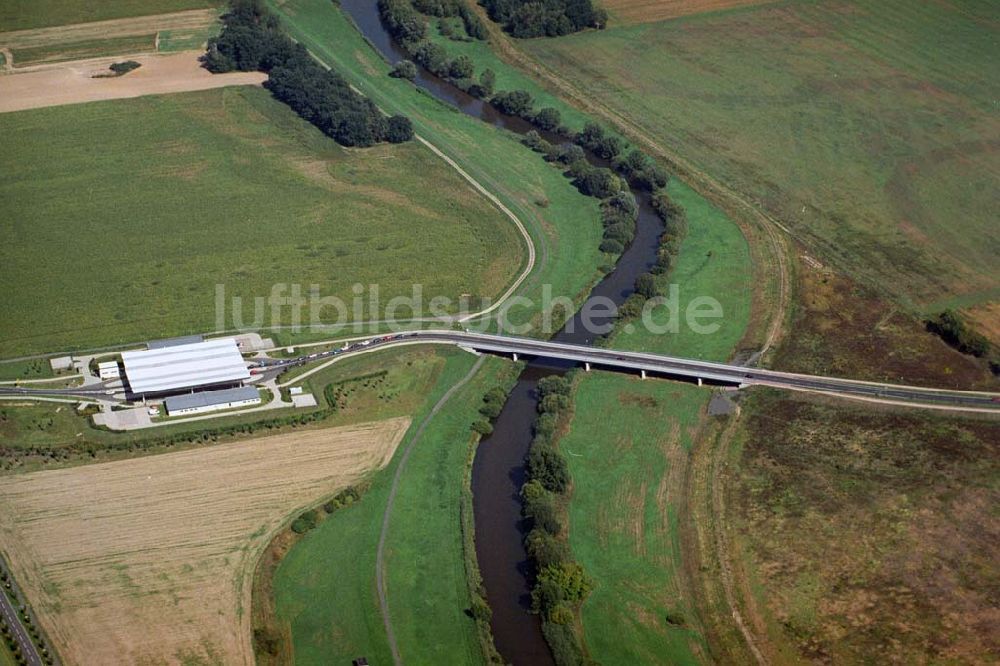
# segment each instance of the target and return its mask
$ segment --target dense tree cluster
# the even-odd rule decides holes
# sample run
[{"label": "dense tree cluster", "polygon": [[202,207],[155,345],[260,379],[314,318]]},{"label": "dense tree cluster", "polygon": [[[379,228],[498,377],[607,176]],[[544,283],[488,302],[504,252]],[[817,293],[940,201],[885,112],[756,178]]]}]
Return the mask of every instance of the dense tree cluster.
[{"label": "dense tree cluster", "polygon": [[205,66],[212,72],[241,71],[265,71],[269,76],[266,86],[276,98],[286,103],[301,116],[344,146],[368,146],[384,141],[398,143],[410,140],[413,133],[409,119],[402,116],[386,118],[371,101],[353,91],[342,76],[317,64],[302,46],[294,42],[281,31],[277,17],[269,13],[260,0],[234,0],[229,11],[223,18],[224,26],[220,35],[210,41],[204,59]]},{"label": "dense tree cluster", "polygon": [[462,21],[466,33],[471,39],[483,40],[487,37],[486,27],[480,19],[464,0],[413,0],[412,3],[414,8],[421,13],[438,17],[459,17]]},{"label": "dense tree cluster", "polygon": [[605,10],[595,6],[592,0],[480,0],[492,20],[501,24],[507,32],[516,37],[561,36],[589,28],[605,28],[607,21],[607,14]]},{"label": "dense tree cluster", "polygon": [[571,481],[566,460],[555,445],[556,431],[561,417],[571,405],[572,382],[568,377],[550,376],[538,381],[539,410],[528,460],[528,480],[522,488],[523,513],[530,522],[531,528],[525,539],[525,546],[536,573],[532,594],[533,610],[542,616],[544,633],[558,663],[575,663],[575,656],[581,653],[572,625],[576,610],[586,597],[592,586],[582,567],[573,560],[566,542],[564,530],[566,495]]}]

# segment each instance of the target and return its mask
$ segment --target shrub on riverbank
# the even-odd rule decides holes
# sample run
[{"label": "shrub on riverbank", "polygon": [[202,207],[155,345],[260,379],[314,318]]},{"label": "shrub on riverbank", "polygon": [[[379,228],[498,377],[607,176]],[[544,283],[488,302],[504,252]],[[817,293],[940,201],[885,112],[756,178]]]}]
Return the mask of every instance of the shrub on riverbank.
[{"label": "shrub on riverbank", "polygon": [[532,610],[542,616],[543,634],[559,666],[582,663],[583,652],[574,627],[577,613],[592,586],[581,565],[573,560],[566,539],[566,506],[571,488],[571,480],[566,459],[556,445],[557,429],[569,416],[573,386],[571,375],[545,377],[538,382],[537,391],[539,396],[538,411],[528,460],[527,481],[522,488],[523,514],[531,523],[531,529],[525,539],[525,546],[534,570],[535,579],[532,591]]}]

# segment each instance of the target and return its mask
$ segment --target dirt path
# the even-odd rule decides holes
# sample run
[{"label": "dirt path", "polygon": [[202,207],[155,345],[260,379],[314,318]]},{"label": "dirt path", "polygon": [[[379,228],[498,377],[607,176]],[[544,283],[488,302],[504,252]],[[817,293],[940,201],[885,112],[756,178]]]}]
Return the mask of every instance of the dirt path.
[{"label": "dirt path", "polygon": [[434,406],[419,426],[404,451],[394,475],[383,518],[377,550],[376,569],[376,581],[380,610],[395,665],[400,666],[402,662],[392,625],[390,612],[388,606],[385,578],[385,544],[392,510],[400,479],[413,448],[432,419],[457,391],[471,380],[484,362],[485,357],[480,357],[465,377],[451,387]]},{"label": "dirt path", "polygon": [[266,75],[258,72],[238,72],[223,74],[212,74],[200,66],[201,51],[188,51],[169,55],[139,55],[130,58],[142,64],[140,68],[122,77],[108,78],[93,78],[93,74],[107,72],[110,64],[128,57],[102,58],[51,65],[13,74],[0,76],[0,113],[45,107],[141,96],[202,90],[234,85],[259,85],[266,79]]},{"label": "dirt path", "polygon": [[7,32],[0,33],[0,47],[11,49],[32,47],[100,39],[108,39],[153,33],[162,30],[193,30],[203,28],[217,20],[218,12],[213,9],[205,9],[131,18]]}]

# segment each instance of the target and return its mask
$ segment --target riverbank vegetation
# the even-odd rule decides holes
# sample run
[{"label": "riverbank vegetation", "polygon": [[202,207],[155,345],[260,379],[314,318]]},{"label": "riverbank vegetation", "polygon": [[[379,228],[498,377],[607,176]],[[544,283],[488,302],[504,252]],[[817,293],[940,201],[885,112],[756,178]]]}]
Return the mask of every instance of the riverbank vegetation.
[{"label": "riverbank vegetation", "polygon": [[545,377],[537,382],[538,410],[528,456],[526,481],[521,490],[523,514],[529,522],[529,531],[525,539],[525,547],[532,565],[532,610],[541,616],[543,634],[558,666],[569,666],[585,663],[585,651],[576,627],[579,609],[591,591],[593,584],[581,565],[573,559],[567,544],[568,520],[567,507],[572,491],[572,482],[566,458],[558,444],[559,435],[570,417],[574,386],[572,375]]},{"label": "riverbank vegetation", "polygon": [[[379,12],[383,23],[394,38],[413,58],[416,63],[464,91],[486,100],[501,113],[525,120],[558,140],[555,144],[534,131],[528,132],[521,142],[544,156],[546,161],[559,167],[581,193],[601,200],[604,212],[617,204],[612,198],[620,194],[628,195],[629,185],[651,192],[655,199],[664,197],[662,190],[668,183],[668,173],[644,152],[629,147],[625,140],[594,122],[585,121],[577,133],[562,123],[562,112],[555,106],[536,107],[536,101],[530,92],[522,89],[495,90],[496,73],[488,67],[476,76],[474,60],[466,53],[453,58],[444,44],[433,39],[425,16],[415,10],[410,0],[379,0]],[[599,249],[609,257],[605,266],[627,246],[633,232],[623,228],[607,229],[624,220],[608,221],[605,214],[605,233]],[[391,77],[412,79],[415,74],[407,60],[390,71]],[[584,150],[610,163],[612,168],[590,164]],[[662,206],[656,209],[665,220],[672,215]],[[664,258],[668,258],[669,250],[665,250]]]}]

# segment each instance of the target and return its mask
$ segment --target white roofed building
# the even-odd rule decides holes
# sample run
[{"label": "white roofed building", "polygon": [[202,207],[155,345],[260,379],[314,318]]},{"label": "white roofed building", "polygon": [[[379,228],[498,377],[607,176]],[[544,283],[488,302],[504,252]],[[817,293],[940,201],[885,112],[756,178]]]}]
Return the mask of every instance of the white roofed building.
[{"label": "white roofed building", "polygon": [[121,352],[122,362],[130,393],[137,396],[147,397],[188,392],[196,389],[232,387],[239,386],[251,376],[234,339],[230,338],[218,338],[209,340],[148,349],[141,351]]}]

